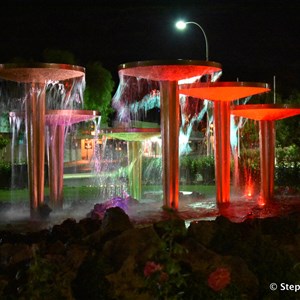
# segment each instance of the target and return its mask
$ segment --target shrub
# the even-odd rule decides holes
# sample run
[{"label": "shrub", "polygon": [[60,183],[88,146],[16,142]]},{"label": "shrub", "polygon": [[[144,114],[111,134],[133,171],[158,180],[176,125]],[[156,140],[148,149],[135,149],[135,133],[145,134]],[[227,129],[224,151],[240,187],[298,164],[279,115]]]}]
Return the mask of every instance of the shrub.
[{"label": "shrub", "polygon": [[281,186],[299,186],[300,176],[300,148],[294,144],[288,147],[280,148],[276,148],[276,162],[275,179],[276,185]]}]

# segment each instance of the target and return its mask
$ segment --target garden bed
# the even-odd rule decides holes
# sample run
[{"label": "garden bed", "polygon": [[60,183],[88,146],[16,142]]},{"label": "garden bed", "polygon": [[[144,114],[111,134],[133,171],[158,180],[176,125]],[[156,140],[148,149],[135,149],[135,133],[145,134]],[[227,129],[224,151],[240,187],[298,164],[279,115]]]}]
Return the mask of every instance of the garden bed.
[{"label": "garden bed", "polygon": [[[10,226],[0,231],[0,258],[0,299],[143,299],[294,299],[295,291],[281,290],[280,283],[291,284],[299,283],[300,269],[300,213],[291,213],[277,217],[271,217],[263,219],[249,218],[240,223],[234,223],[221,215],[212,221],[204,221],[192,222],[187,228],[185,222],[175,213],[165,211],[161,219],[149,224],[134,224],[125,212],[117,206],[106,210],[103,218],[84,218],[80,220],[66,219],[61,223],[45,229],[27,231],[25,227],[21,230]],[[278,288],[274,291],[270,289],[270,283],[276,283]]]}]

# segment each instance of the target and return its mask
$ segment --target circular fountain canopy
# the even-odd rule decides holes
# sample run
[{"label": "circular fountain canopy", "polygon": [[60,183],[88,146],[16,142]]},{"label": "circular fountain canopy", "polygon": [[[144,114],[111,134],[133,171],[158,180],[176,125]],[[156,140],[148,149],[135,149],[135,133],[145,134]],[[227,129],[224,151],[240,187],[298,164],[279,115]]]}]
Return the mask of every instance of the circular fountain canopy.
[{"label": "circular fountain canopy", "polygon": [[283,104],[284,105],[276,104],[248,104],[244,105],[239,105],[234,107],[231,112],[233,115],[238,116],[244,117],[246,118],[260,121],[263,120],[273,121],[290,117],[300,114],[300,106],[291,105]]},{"label": "circular fountain canopy", "polygon": [[83,67],[71,65],[64,64],[44,63],[31,63],[29,64],[0,64],[0,78],[7,80],[14,81],[22,83],[28,83],[32,82],[37,83],[44,83],[51,80],[54,81],[61,81],[69,79],[82,77],[85,73],[85,69]]},{"label": "circular fountain canopy", "polygon": [[[90,110],[50,110],[46,111],[46,124],[49,125],[66,125],[66,126],[86,121],[88,121],[100,116],[100,113],[96,111]],[[16,112],[10,112],[9,115],[11,117],[18,117],[25,118],[25,114],[24,113]]]},{"label": "circular fountain canopy", "polygon": [[199,82],[191,84],[183,84],[179,86],[179,93],[187,95],[192,97],[214,101],[231,101],[266,92],[270,91],[270,89],[266,83],[235,82],[209,82],[205,83]]},{"label": "circular fountain canopy", "polygon": [[127,63],[123,64],[119,66],[119,74],[128,76],[144,78],[149,80],[158,81],[177,81],[193,77],[212,74],[221,70],[221,66],[219,63],[206,61],[192,60],[173,60],[169,61],[142,61]]},{"label": "circular fountain canopy", "polygon": [[66,125],[66,126],[94,119],[95,118],[100,116],[100,113],[95,111],[89,110],[48,110],[46,113],[46,124],[49,125]]},{"label": "circular fountain canopy", "polygon": [[103,132],[103,135],[113,138],[125,141],[142,141],[147,140],[151,138],[160,136],[161,135],[160,130],[160,128],[113,128],[115,129],[108,130],[105,132]]}]

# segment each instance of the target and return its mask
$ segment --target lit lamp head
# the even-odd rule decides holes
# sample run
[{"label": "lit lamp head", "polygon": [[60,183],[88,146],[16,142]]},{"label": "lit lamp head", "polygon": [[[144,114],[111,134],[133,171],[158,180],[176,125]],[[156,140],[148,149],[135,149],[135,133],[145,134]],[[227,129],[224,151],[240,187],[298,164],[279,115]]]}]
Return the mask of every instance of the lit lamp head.
[{"label": "lit lamp head", "polygon": [[178,21],[178,23],[177,21],[175,25],[176,27],[176,28],[180,30],[184,30],[186,27],[186,22],[182,21]]},{"label": "lit lamp head", "polygon": [[208,43],[206,35],[204,30],[198,23],[194,22],[186,22],[181,20],[175,23],[176,28],[180,30],[184,30],[188,24],[192,24],[198,27],[202,32],[204,36],[206,48],[206,59],[208,62]]}]

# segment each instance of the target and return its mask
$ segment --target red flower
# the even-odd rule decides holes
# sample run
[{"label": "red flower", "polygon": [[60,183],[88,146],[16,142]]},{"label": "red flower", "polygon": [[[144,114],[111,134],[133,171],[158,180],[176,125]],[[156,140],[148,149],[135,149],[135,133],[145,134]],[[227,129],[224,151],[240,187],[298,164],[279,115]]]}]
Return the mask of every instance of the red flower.
[{"label": "red flower", "polygon": [[156,263],[152,261],[147,261],[144,268],[144,276],[147,277],[151,276],[154,272],[160,271],[162,270],[162,266],[161,265]]},{"label": "red flower", "polygon": [[208,278],[208,284],[210,288],[217,292],[225,288],[231,281],[231,276],[230,271],[226,268],[217,268],[214,272],[210,273],[209,277]]}]

